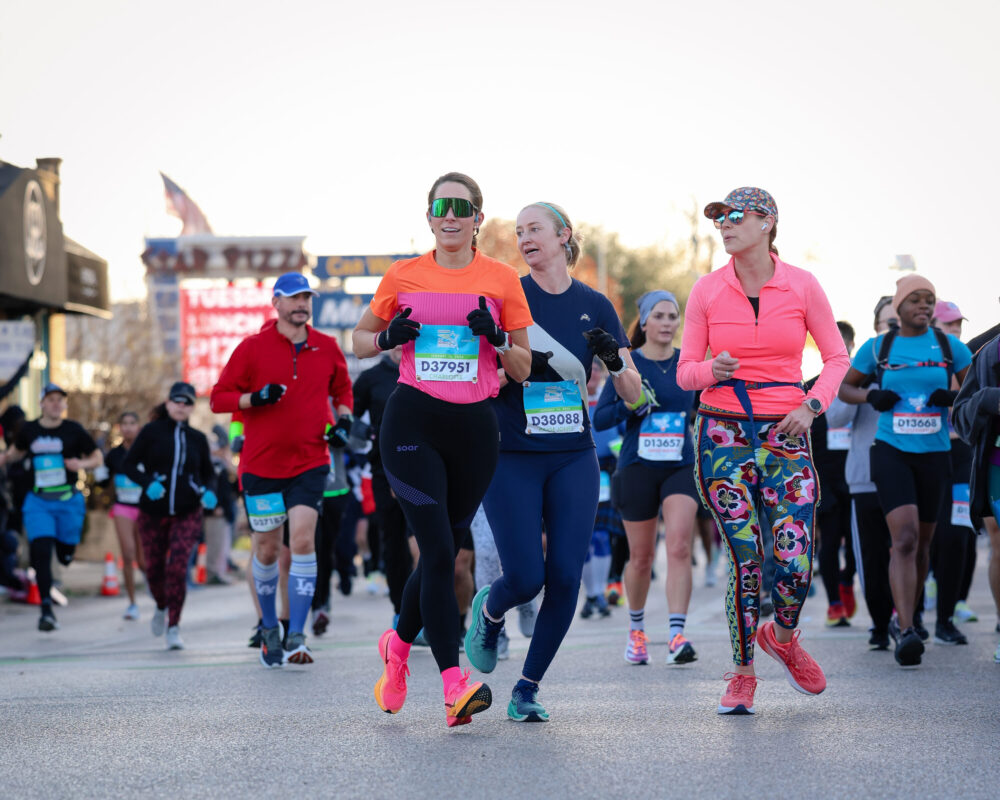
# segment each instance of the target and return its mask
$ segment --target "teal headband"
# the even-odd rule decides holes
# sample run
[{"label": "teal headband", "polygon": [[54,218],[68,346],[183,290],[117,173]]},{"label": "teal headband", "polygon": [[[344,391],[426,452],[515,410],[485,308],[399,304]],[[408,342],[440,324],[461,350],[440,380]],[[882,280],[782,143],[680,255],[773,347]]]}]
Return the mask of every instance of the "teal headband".
[{"label": "teal headband", "polygon": [[563,228],[570,228],[558,210],[550,204],[542,202],[538,202],[534,205],[542,206],[552,211],[558,218]]}]

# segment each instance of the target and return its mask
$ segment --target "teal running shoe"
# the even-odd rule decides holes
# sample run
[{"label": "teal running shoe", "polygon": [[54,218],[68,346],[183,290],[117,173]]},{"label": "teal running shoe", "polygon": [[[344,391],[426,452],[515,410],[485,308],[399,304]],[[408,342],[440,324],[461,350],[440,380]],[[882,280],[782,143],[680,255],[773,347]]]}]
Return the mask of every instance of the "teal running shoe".
[{"label": "teal running shoe", "polygon": [[484,606],[490,587],[485,585],[476,595],[472,604],[472,622],[465,636],[465,654],[474,668],[483,673],[490,673],[495,669],[498,657],[498,639],[500,632],[503,628],[503,623],[496,623],[487,619],[484,613]]},{"label": "teal running shoe", "polygon": [[508,718],[518,722],[544,722],[549,720],[549,714],[537,700],[538,684],[529,684],[521,679],[515,686],[507,710]]}]

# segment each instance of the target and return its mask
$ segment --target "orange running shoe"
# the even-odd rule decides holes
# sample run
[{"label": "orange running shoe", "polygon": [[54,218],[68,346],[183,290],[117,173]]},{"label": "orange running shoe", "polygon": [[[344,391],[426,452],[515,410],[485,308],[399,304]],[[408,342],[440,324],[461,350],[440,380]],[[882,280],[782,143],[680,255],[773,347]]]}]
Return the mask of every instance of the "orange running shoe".
[{"label": "orange running shoe", "polygon": [[471,721],[471,715],[484,711],[489,708],[492,702],[492,694],[489,686],[481,682],[469,683],[470,672],[467,670],[462,673],[462,678],[450,687],[445,696],[446,722],[449,727],[467,724]]},{"label": "orange running shoe", "polygon": [[727,689],[720,701],[717,711],[719,715],[747,715],[755,713],[754,700],[754,695],[757,683],[756,677],[734,673],[726,673],[722,678],[728,681]]},{"label": "orange running shoe", "polygon": [[390,648],[390,642],[396,631],[389,629],[381,636],[378,644],[379,654],[385,664],[383,673],[376,683],[374,689],[374,696],[380,708],[387,713],[396,713],[403,707],[407,694],[406,678],[409,674],[406,660],[400,659]]},{"label": "orange running shoe", "polygon": [[769,620],[759,627],[757,641],[766,653],[782,664],[789,682],[796,690],[809,695],[817,695],[823,692],[826,687],[825,675],[817,663],[801,646],[798,641],[801,633],[799,629],[794,630],[791,641],[787,644],[781,644],[775,639],[774,629],[775,623]]},{"label": "orange running shoe", "polygon": [[857,604],[853,584],[839,584],[839,592],[840,600],[844,608],[846,617],[849,619],[853,618],[857,609]]},{"label": "orange running shoe", "polygon": [[648,638],[644,632],[640,630],[630,630],[628,643],[624,653],[624,658],[627,663],[638,665],[642,665],[650,663],[651,659],[648,652]]}]

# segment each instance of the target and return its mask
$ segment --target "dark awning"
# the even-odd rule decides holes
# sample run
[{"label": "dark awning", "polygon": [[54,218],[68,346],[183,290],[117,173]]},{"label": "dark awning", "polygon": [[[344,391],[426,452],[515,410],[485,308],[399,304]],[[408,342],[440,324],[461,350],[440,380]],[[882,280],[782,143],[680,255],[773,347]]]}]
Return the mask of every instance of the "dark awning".
[{"label": "dark awning", "polygon": [[64,237],[67,274],[67,300],[64,307],[67,312],[83,313],[110,319],[112,315],[110,308],[107,262],[99,256],[68,237]]}]

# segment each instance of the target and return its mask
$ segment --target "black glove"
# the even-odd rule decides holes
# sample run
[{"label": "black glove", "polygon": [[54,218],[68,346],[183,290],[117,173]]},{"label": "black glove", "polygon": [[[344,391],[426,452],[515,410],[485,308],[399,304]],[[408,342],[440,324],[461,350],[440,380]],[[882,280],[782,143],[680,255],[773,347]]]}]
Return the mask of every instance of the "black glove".
[{"label": "black glove", "polygon": [[930,405],[941,407],[952,407],[958,392],[956,391],[944,389],[936,389],[927,400]]},{"label": "black glove", "polygon": [[866,402],[870,404],[873,408],[881,412],[887,411],[893,408],[902,398],[896,392],[889,390],[873,389],[868,392],[866,398]]},{"label": "black glove", "polygon": [[377,337],[377,346],[383,351],[392,349],[400,345],[405,344],[416,339],[419,335],[420,323],[409,318],[413,308],[407,307],[395,315],[386,329],[380,332]]},{"label": "black glove", "polygon": [[468,313],[467,318],[470,328],[475,335],[485,337],[488,342],[496,347],[503,345],[506,341],[507,335],[505,331],[497,325],[487,307],[485,296],[479,296],[479,307]]},{"label": "black glove", "polygon": [[276,403],[283,395],[286,390],[284,385],[273,383],[268,383],[257,391],[251,394],[250,400],[251,406],[257,407]]},{"label": "black glove", "polygon": [[553,351],[543,351],[531,350],[531,366],[530,370],[531,374],[542,374],[548,367],[548,362],[553,356]]},{"label": "black glove", "polygon": [[352,426],[354,421],[352,416],[346,414],[340,416],[336,424],[328,428],[324,437],[331,447],[337,449],[341,449],[347,446]]},{"label": "black glove", "polygon": [[613,336],[600,328],[594,328],[583,333],[589,347],[596,356],[601,359],[611,372],[618,372],[624,367],[624,363],[619,353],[619,346]]}]

